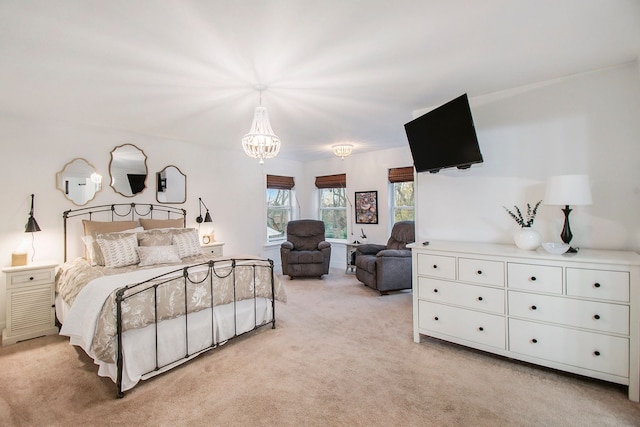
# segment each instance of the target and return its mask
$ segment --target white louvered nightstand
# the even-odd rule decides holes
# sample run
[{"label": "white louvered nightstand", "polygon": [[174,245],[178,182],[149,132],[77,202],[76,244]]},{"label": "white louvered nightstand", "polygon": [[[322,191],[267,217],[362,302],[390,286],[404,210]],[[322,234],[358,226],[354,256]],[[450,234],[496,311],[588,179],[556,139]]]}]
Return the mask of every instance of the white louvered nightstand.
[{"label": "white louvered nightstand", "polygon": [[2,268],[2,270],[6,275],[6,327],[2,334],[2,341],[3,345],[13,344],[19,341],[46,335],[57,334],[59,329],[55,326],[55,308],[54,304],[56,263],[34,263],[23,266]]}]

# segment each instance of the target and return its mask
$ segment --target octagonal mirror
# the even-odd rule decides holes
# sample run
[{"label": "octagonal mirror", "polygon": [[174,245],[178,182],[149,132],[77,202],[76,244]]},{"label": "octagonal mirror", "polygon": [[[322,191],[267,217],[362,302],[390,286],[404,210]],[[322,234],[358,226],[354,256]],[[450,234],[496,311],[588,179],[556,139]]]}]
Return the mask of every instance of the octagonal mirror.
[{"label": "octagonal mirror", "polygon": [[102,189],[102,176],[97,173],[93,165],[84,159],[80,158],[75,158],[64,166],[62,170],[56,174],[56,187],[63,193],[65,197],[76,205],[81,206],[86,204],[94,198],[97,193]]},{"label": "octagonal mirror", "polygon": [[134,145],[130,144],[125,144],[115,147],[111,154],[111,159],[109,169],[111,180],[110,186],[118,193],[126,197],[133,197],[143,191],[146,187],[147,169],[146,160],[146,156],[143,151]]},{"label": "octagonal mirror", "polygon": [[156,198],[159,203],[176,204],[186,203],[186,176],[176,166],[170,165],[156,174]]}]

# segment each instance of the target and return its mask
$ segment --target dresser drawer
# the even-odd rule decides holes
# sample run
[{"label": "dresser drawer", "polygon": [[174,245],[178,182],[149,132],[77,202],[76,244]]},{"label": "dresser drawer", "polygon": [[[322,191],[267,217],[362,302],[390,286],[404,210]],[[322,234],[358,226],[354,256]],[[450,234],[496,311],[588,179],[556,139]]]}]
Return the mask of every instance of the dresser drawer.
[{"label": "dresser drawer", "polygon": [[567,295],[598,299],[626,302],[629,302],[629,273],[625,272],[601,270],[570,268],[566,268],[567,282]]},{"label": "dresser drawer", "polygon": [[513,352],[550,361],[618,376],[629,377],[629,343],[628,339],[590,332],[582,331],[515,319],[509,319],[509,349]]},{"label": "dresser drawer", "polygon": [[499,314],[504,314],[505,309],[504,298],[504,290],[500,289],[440,280],[422,277],[418,277],[418,286],[419,298],[435,302],[457,305],[479,310],[491,312]]},{"label": "dresser drawer", "polygon": [[508,263],[507,267],[508,287],[511,288],[558,294],[562,294],[562,268],[560,267],[538,265],[530,264]]},{"label": "dresser drawer", "polygon": [[22,272],[18,272],[7,274],[7,287],[15,287],[30,286],[42,284],[53,283],[55,279],[55,268],[47,268],[45,269],[40,269]]},{"label": "dresser drawer", "polygon": [[418,274],[431,277],[456,280],[455,261],[455,257],[426,254],[418,254],[417,262],[418,266]]},{"label": "dresser drawer", "polygon": [[576,300],[567,298],[526,293],[514,291],[508,291],[509,315],[528,319],[549,322],[564,325],[595,330],[610,333],[629,335],[629,306],[592,301]]},{"label": "dresser drawer", "polygon": [[504,317],[451,306],[424,301],[419,301],[419,327],[425,330],[431,331],[457,338],[505,350],[505,322]]},{"label": "dresser drawer", "polygon": [[500,261],[481,260],[466,258],[459,258],[458,263],[458,270],[459,280],[473,283],[497,286],[504,286],[504,263]]}]

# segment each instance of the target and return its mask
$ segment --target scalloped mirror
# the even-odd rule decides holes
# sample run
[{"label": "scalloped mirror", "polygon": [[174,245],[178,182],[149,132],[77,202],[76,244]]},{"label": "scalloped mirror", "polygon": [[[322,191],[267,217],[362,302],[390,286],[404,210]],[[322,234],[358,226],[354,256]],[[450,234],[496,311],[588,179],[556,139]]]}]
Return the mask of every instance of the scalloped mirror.
[{"label": "scalloped mirror", "polygon": [[186,203],[186,176],[175,166],[169,165],[156,174],[156,198],[159,203],[174,204]]},{"label": "scalloped mirror", "polygon": [[76,205],[81,206],[86,204],[94,198],[97,193],[102,189],[102,176],[97,174],[96,170],[92,164],[82,158],[75,158],[64,166],[62,170],[56,174],[56,187],[63,193],[65,197]]},{"label": "scalloped mirror", "polygon": [[111,159],[109,169],[111,180],[110,186],[118,193],[126,197],[133,197],[138,194],[143,192],[146,187],[147,169],[146,161],[147,157],[143,151],[134,145],[130,144],[125,144],[115,147],[111,154]]}]

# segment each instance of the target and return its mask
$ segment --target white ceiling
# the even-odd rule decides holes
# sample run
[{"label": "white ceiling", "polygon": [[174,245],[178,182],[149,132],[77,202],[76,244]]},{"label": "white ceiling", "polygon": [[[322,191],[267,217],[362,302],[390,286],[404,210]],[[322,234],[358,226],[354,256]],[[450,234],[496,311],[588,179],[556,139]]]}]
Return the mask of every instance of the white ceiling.
[{"label": "white ceiling", "polygon": [[279,156],[303,161],[331,155],[328,147],[337,142],[350,141],[359,152],[407,145],[403,124],[411,119],[413,110],[442,103],[465,92],[474,96],[636,60],[640,55],[640,0],[208,0],[0,0],[0,113],[83,123],[148,135],[188,141],[224,149],[241,150],[240,138],[248,132],[259,97],[255,85],[266,84],[261,103],[268,109],[272,127],[284,143]]}]

